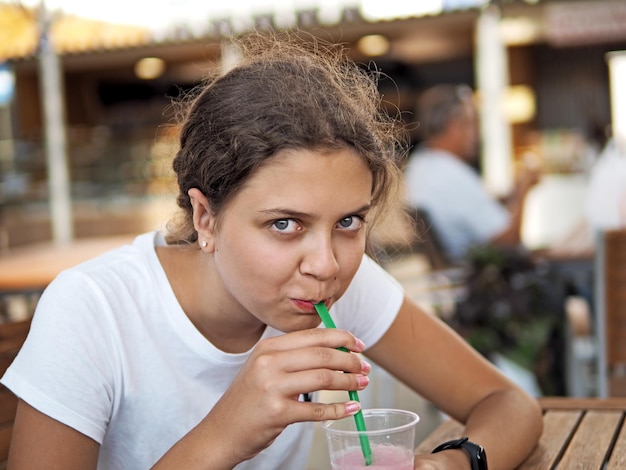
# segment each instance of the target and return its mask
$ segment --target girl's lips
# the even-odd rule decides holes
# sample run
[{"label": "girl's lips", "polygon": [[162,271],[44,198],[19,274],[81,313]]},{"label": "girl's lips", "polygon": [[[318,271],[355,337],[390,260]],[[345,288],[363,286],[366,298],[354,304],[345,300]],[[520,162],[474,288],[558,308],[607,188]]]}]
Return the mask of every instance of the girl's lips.
[{"label": "girl's lips", "polygon": [[[307,313],[317,313],[315,309],[315,304],[321,302],[319,301],[315,301],[299,299],[292,299],[292,302],[301,310]],[[327,299],[322,301],[327,305],[328,301]]]}]

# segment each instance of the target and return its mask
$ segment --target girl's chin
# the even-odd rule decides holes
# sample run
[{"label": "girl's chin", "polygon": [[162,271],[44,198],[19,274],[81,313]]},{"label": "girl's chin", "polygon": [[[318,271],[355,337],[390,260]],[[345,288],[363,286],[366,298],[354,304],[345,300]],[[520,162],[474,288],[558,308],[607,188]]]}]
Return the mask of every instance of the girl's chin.
[{"label": "girl's chin", "polygon": [[320,325],[321,321],[318,317],[307,316],[294,320],[277,323],[274,325],[270,325],[274,328],[284,333],[288,333],[303,330],[316,328]]}]

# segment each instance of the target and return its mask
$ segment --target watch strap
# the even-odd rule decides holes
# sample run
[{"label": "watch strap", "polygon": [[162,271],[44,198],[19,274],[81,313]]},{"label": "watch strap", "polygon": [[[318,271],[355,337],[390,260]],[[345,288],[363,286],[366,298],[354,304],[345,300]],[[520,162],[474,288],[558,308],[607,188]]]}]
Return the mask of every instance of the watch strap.
[{"label": "watch strap", "polygon": [[461,449],[465,451],[470,458],[471,470],[488,470],[486,455],[483,447],[470,441],[466,436],[462,438],[445,442],[436,447],[431,453],[437,453],[445,450],[456,449]]}]

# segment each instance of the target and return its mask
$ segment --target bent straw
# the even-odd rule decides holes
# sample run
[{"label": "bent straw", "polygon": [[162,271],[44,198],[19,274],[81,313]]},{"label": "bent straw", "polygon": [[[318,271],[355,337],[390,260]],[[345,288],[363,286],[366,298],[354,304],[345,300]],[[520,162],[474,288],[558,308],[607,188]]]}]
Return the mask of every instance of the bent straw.
[{"label": "bent straw", "polygon": [[[326,328],[337,328],[329,313],[324,303],[322,302],[314,305],[317,312]],[[369,440],[367,436],[363,434],[359,434],[359,438],[363,455],[365,459],[366,466],[372,465],[372,454]],[[365,421],[361,410],[359,410],[354,416],[356,426],[357,430],[361,433],[366,431]],[[348,393],[351,400],[360,402],[357,391],[349,391]],[[349,352],[347,348],[341,347],[336,349],[346,352]]]}]

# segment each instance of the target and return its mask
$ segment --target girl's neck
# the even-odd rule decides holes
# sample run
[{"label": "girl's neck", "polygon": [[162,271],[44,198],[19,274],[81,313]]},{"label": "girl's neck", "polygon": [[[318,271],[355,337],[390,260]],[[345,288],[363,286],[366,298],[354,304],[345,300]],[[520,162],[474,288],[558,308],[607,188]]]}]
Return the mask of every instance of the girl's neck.
[{"label": "girl's neck", "polygon": [[179,304],[187,316],[201,334],[217,348],[227,353],[241,353],[247,351],[256,344],[265,330],[265,325],[240,308],[226,292],[212,265],[208,255],[195,247],[166,246],[157,248],[157,255]]}]

